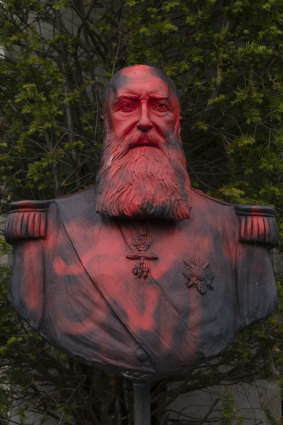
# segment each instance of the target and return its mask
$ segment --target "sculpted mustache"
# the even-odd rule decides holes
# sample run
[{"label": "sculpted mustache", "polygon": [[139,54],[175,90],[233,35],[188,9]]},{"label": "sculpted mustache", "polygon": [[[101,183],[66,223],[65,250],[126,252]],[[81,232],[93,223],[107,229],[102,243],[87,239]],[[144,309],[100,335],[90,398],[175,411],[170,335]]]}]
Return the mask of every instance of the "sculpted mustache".
[{"label": "sculpted mustache", "polygon": [[142,134],[135,132],[123,140],[117,140],[112,144],[118,148],[114,150],[113,159],[120,159],[126,155],[130,150],[138,146],[153,146],[159,149],[164,153],[165,153],[163,148],[165,140],[153,133],[152,134],[148,133]]},{"label": "sculpted mustache", "polygon": [[127,141],[130,148],[131,148],[142,145],[151,145],[160,148],[160,147],[164,141],[164,140],[155,134],[146,133],[142,134],[136,132],[132,135],[131,135]]}]

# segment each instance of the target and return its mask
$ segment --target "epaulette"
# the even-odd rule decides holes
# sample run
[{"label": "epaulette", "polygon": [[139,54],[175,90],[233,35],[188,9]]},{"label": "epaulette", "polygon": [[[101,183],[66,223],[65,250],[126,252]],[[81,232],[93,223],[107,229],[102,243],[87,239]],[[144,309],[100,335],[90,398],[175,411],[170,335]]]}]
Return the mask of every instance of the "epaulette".
[{"label": "epaulette", "polygon": [[279,242],[279,234],[277,225],[275,219],[275,212],[273,208],[268,206],[240,205],[235,205],[236,212],[240,219],[240,241],[250,243],[266,244],[270,248],[277,246]]},{"label": "epaulette", "polygon": [[14,241],[25,239],[35,239],[46,238],[47,211],[51,201],[18,201],[10,204],[10,212],[6,221],[5,226],[4,233],[6,241],[10,243]]}]

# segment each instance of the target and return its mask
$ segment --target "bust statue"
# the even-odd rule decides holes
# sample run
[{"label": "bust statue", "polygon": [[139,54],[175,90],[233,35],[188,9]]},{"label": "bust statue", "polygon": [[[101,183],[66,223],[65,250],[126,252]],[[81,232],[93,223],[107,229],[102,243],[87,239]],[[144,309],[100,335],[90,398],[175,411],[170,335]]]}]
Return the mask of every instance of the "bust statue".
[{"label": "bust statue", "polygon": [[277,245],[278,236],[273,208],[264,206],[233,205],[213,198],[191,187],[180,135],[180,107],[174,84],[160,69],[143,65],[136,65],[123,69],[113,76],[106,90],[103,113],[105,132],[100,170],[94,187],[65,197],[46,201],[21,201],[12,203],[6,225],[6,239],[14,248],[14,262],[9,294],[10,301],[19,314],[49,342],[85,362],[122,374],[127,377],[142,376],[152,379],[168,376],[194,366],[218,354],[229,345],[240,329],[275,312],[277,307],[277,293],[268,250]]}]

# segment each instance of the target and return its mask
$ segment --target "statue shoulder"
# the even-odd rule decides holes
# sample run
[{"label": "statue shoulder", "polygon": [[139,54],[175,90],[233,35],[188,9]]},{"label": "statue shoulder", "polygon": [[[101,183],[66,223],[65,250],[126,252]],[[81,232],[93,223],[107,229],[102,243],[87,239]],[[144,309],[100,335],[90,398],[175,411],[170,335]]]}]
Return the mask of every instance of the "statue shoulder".
[{"label": "statue shoulder", "polygon": [[219,210],[217,211],[223,211],[223,213],[228,212],[226,211],[231,210],[232,214],[234,211],[234,204],[226,202],[222,200],[213,197],[205,193],[200,190],[193,188],[192,187],[191,192],[193,196],[193,204],[197,203],[197,204],[201,203],[203,204],[205,208],[215,208]]},{"label": "statue shoulder", "polygon": [[66,210],[69,214],[78,215],[82,214],[84,210],[88,208],[89,205],[93,205],[93,190],[88,189],[78,192],[60,197],[55,199],[38,201],[32,200],[17,201],[10,204],[10,211],[6,221],[4,233],[7,242],[13,244],[20,240],[39,239],[44,239],[47,235],[47,217],[49,208],[53,204],[56,209],[59,209],[62,216]]},{"label": "statue shoulder", "polygon": [[277,224],[275,218],[275,210],[269,206],[247,205],[243,205],[228,203],[210,196],[198,190],[194,189],[192,191],[194,195],[196,202],[199,203],[201,198],[204,206],[206,208],[213,214],[219,214],[223,217],[223,221],[229,214],[233,219],[234,222],[239,223],[239,241],[243,243],[252,243],[266,245],[268,249],[270,249],[278,245],[279,241],[279,234]]},{"label": "statue shoulder", "polygon": [[266,245],[270,249],[278,245],[279,241],[279,233],[275,217],[275,210],[269,206],[247,205],[235,205],[235,210],[240,220],[240,242],[263,244]]},{"label": "statue shoulder", "polygon": [[10,211],[5,224],[5,228],[4,232],[6,241],[12,243],[20,240],[37,239],[46,238],[46,233],[47,213],[50,205],[53,201],[49,200],[39,201],[29,200],[19,201],[10,204]]}]

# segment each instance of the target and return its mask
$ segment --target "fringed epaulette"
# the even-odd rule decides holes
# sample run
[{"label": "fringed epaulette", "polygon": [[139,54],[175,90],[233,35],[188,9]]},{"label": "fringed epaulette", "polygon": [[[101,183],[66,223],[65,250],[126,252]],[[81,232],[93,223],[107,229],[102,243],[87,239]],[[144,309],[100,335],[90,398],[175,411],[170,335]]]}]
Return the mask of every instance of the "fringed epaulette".
[{"label": "fringed epaulette", "polygon": [[263,206],[235,205],[236,212],[240,219],[240,241],[250,243],[266,244],[270,248],[277,246],[279,242],[279,234],[277,225],[275,219],[275,212],[273,207]]},{"label": "fringed epaulette", "polygon": [[4,232],[6,241],[10,243],[14,241],[26,239],[35,239],[46,238],[47,211],[51,201],[18,201],[10,204],[10,212],[7,219]]}]

